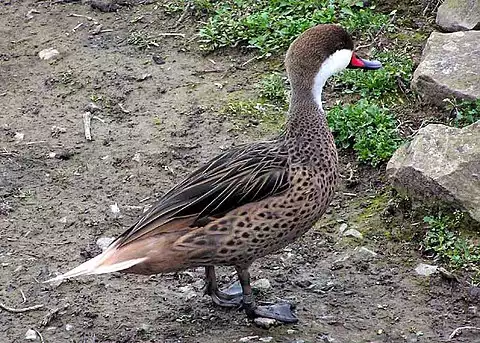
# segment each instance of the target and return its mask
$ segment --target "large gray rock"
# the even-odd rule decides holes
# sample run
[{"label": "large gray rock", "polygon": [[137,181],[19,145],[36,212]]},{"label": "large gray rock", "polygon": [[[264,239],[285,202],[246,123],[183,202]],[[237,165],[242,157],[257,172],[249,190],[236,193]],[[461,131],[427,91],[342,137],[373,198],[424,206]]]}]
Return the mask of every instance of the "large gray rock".
[{"label": "large gray rock", "polygon": [[451,32],[478,29],[480,28],[480,0],[445,0],[439,8],[437,13],[436,22],[443,30]]},{"label": "large gray rock", "polygon": [[414,139],[397,150],[387,165],[387,174],[393,185],[401,193],[425,200],[427,205],[437,201],[468,212],[473,219],[480,222],[480,121],[461,129],[438,124],[431,124],[419,130]]},{"label": "large gray rock", "polygon": [[412,85],[427,101],[441,106],[445,98],[454,98],[470,100],[474,100],[480,98],[480,31],[469,31],[443,34],[445,33],[433,32],[428,39],[423,53],[421,62],[414,73]]}]

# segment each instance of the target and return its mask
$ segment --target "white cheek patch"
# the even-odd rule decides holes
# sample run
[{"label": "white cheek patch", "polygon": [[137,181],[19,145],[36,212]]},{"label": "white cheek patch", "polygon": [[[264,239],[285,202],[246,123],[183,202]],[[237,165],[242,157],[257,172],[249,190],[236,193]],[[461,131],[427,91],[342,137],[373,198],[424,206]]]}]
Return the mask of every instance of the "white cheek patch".
[{"label": "white cheek patch", "polygon": [[349,64],[351,60],[353,52],[352,50],[344,49],[337,51],[326,59],[322,64],[314,80],[314,84],[312,90],[315,101],[319,107],[323,110],[322,105],[322,91],[327,79],[336,73],[345,69]]}]

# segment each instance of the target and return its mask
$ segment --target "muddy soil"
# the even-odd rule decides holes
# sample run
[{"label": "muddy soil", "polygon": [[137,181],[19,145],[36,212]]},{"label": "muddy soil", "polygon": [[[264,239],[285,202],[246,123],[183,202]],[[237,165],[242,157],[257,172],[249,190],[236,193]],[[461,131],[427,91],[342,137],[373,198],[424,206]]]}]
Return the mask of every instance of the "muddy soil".
[{"label": "muddy soil", "polygon": [[[208,297],[202,296],[202,269],[151,277],[115,275],[82,278],[54,286],[41,283],[58,272],[65,271],[99,252],[96,242],[99,237],[114,237],[123,231],[157,198],[197,166],[222,150],[240,143],[261,138],[234,130],[228,119],[218,114],[233,92],[251,92],[267,64],[251,63],[239,67],[254,56],[235,51],[203,56],[195,42],[196,22],[188,18],[177,24],[180,14],[170,16],[164,13],[161,3],[144,3],[133,7],[122,7],[117,12],[103,13],[74,1],[12,1],[0,3],[0,303],[16,309],[39,305],[43,308],[17,313],[0,309],[0,342],[24,342],[27,330],[35,328],[45,342],[231,342],[249,336],[251,342],[444,342],[456,327],[479,326],[478,301],[470,296],[465,281],[455,282],[437,275],[427,278],[416,275],[412,269],[425,258],[418,253],[418,244],[392,239],[388,232],[401,233],[410,224],[397,221],[388,227],[380,216],[389,197],[382,192],[382,174],[350,164],[352,157],[342,155],[342,173],[347,176],[353,165],[357,182],[343,181],[336,198],[325,218],[298,242],[276,254],[257,261],[251,271],[253,280],[268,278],[272,287],[259,292],[258,299],[268,301],[280,298],[296,303],[300,324],[262,329],[249,322],[241,311],[215,308]],[[340,238],[338,232],[342,222],[363,232],[364,239]],[[91,125],[92,142],[84,137],[83,112],[93,110]],[[60,54],[55,60],[41,60],[37,54],[45,48],[56,48]],[[459,342],[480,342],[475,332],[465,332],[454,339]],[[220,282],[225,285],[234,280],[233,269],[221,269]],[[136,32],[143,32],[154,36],[154,43],[148,46]],[[93,101],[100,109],[86,108]],[[116,203],[121,213],[111,213]],[[159,35],[172,32],[186,35]]]}]

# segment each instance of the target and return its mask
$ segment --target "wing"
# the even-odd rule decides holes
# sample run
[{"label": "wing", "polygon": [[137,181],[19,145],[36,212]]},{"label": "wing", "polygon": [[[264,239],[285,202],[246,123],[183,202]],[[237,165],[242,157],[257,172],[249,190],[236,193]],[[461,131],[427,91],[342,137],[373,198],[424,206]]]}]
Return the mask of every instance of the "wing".
[{"label": "wing", "polygon": [[191,174],[182,182],[168,192],[135,224],[117,239],[121,246],[146,235],[164,233],[179,230],[178,225],[169,225],[169,223],[174,224],[181,220],[190,223],[187,227],[196,227],[204,225],[213,219],[238,207],[247,203],[259,201],[268,197],[282,193],[288,188],[289,178],[287,166],[288,158],[287,151],[279,140],[238,147],[218,156]]}]

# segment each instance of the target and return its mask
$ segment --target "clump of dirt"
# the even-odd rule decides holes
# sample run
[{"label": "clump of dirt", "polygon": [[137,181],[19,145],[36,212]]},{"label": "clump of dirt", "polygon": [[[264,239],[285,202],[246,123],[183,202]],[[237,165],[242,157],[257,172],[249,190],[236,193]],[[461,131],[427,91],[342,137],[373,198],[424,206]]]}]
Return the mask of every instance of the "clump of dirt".
[{"label": "clump of dirt", "polygon": [[[0,303],[16,309],[40,305],[44,307],[17,313],[0,308],[0,342],[23,342],[28,329],[36,330],[46,342],[226,342],[253,335],[252,342],[442,342],[458,326],[479,326],[478,308],[465,284],[447,280],[438,275],[427,278],[416,275],[412,270],[421,259],[414,244],[387,239],[379,213],[389,198],[375,200],[382,191],[382,172],[358,166],[351,155],[342,156],[342,173],[345,178],[327,216],[299,241],[274,255],[259,260],[251,270],[254,279],[268,278],[273,286],[259,295],[260,300],[273,300],[279,297],[296,303],[300,324],[264,330],[253,326],[240,311],[217,309],[202,293],[202,269],[151,277],[116,275],[82,278],[54,286],[41,283],[56,272],[70,268],[98,253],[97,238],[116,236],[132,223],[151,203],[193,169],[221,150],[246,141],[261,138],[230,130],[228,119],[217,114],[234,90],[250,91],[269,63],[251,63],[241,66],[253,57],[233,50],[205,57],[195,46],[196,22],[190,19],[179,20],[182,13],[173,16],[165,13],[161,2],[135,2],[136,6],[120,6],[114,12],[96,10],[77,1],[40,1],[4,2],[0,16],[1,111],[0,126]],[[84,136],[83,113],[92,111],[91,129],[93,140],[88,142]],[[364,234],[363,239],[341,237],[339,230],[343,224]],[[50,47],[60,52],[56,59],[42,60],[37,53]],[[224,269],[219,282],[227,284],[235,279],[233,270]],[[475,333],[466,331],[457,337],[458,341],[472,342]],[[118,206],[120,213],[112,213],[112,205]]]}]

